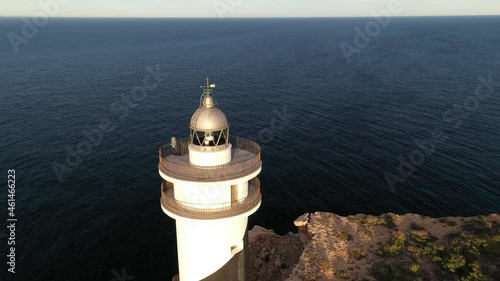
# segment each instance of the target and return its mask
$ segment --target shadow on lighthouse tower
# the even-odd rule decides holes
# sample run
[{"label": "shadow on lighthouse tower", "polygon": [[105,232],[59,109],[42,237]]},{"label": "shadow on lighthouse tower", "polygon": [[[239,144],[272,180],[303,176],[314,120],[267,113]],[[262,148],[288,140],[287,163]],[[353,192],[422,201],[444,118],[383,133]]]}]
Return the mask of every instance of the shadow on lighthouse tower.
[{"label": "shadow on lighthouse tower", "polygon": [[190,136],[182,139],[171,138],[171,142],[161,147],[159,153],[159,173],[164,180],[161,186],[161,208],[169,216],[176,220],[176,228],[179,270],[180,281],[203,280],[246,280],[247,272],[247,231],[248,217],[257,211],[261,204],[260,182],[257,177],[262,167],[260,148],[258,144],[251,140],[230,135],[229,124],[225,115],[216,105],[212,92],[215,87],[207,78],[207,83],[201,96],[199,107],[192,116],[190,124]]}]

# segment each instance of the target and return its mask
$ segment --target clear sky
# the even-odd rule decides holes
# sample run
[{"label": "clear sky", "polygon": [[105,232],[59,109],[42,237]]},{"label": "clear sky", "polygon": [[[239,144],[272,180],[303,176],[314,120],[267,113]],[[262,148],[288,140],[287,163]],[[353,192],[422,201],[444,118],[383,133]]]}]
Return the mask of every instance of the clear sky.
[{"label": "clear sky", "polygon": [[399,3],[403,9],[395,15],[400,16],[451,15],[500,15],[500,0],[180,0],[176,1],[170,0],[0,0],[0,16],[18,16],[29,17],[44,11],[41,7],[43,3],[59,3],[56,8],[48,11],[53,11],[51,16],[62,17],[217,17],[221,16],[226,17],[334,17],[357,16],[371,16],[373,12],[387,9],[388,3],[393,1]]}]

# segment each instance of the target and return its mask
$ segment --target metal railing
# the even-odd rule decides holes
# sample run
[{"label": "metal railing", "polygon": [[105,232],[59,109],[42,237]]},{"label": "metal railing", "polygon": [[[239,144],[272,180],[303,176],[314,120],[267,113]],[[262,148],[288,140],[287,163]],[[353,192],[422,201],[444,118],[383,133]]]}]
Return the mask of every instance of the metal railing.
[{"label": "metal railing", "polygon": [[198,204],[176,200],[174,196],[174,189],[176,188],[164,181],[161,186],[161,205],[167,210],[177,215],[188,218],[199,219],[212,219],[223,218],[240,214],[242,214],[252,209],[259,204],[261,200],[260,183],[259,178],[255,178],[250,181],[248,187],[248,194],[245,198],[238,200],[227,202],[208,204]]},{"label": "metal railing", "polygon": [[159,168],[161,172],[171,177],[183,180],[207,182],[214,181],[222,181],[237,178],[251,173],[257,170],[261,167],[261,161],[260,146],[255,142],[251,140],[239,137],[231,137],[230,142],[232,145],[233,155],[235,150],[239,149],[248,152],[238,159],[234,159],[228,163],[220,166],[212,167],[201,167],[191,165],[189,161],[189,151],[190,137],[180,139],[176,140],[176,146],[172,147],[170,143],[163,145],[159,151]]}]

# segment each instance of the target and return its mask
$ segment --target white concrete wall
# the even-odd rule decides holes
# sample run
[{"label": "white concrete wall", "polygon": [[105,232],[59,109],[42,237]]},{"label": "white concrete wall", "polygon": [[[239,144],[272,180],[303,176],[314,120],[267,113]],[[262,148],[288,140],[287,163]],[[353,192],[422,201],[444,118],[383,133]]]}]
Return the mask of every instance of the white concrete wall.
[{"label": "white concrete wall", "polygon": [[218,182],[196,182],[179,180],[168,176],[159,171],[160,175],[166,180],[174,184],[174,193],[175,199],[184,202],[203,205],[226,202],[231,202],[231,185],[238,184],[239,194],[237,199],[241,200],[248,196],[248,181],[254,178],[260,173],[261,169],[259,169],[253,173],[238,179]]},{"label": "white concrete wall", "polygon": [[231,161],[231,151],[232,145],[230,144],[225,149],[214,151],[199,151],[193,148],[193,143],[189,147],[189,159],[191,164],[198,166],[206,166],[206,167],[222,165],[227,163]]},{"label": "white concrete wall", "polygon": [[246,198],[248,195],[248,187],[249,183],[248,181],[244,181],[238,184],[238,200],[242,200]]},{"label": "white concrete wall", "polygon": [[[196,208],[196,207],[203,208],[211,207],[215,209],[222,207],[221,203],[231,202],[231,185],[224,182],[207,183],[185,182],[180,182],[174,183],[174,195],[176,200],[186,203],[184,206]],[[211,205],[213,206],[206,206]]]},{"label": "white concrete wall", "polygon": [[248,220],[248,216],[238,217],[215,220],[203,220],[181,219],[176,220],[176,225],[179,271],[179,276],[181,281],[197,281],[207,277],[215,272],[227,263],[236,253],[231,253],[231,247],[240,245],[244,237]]}]

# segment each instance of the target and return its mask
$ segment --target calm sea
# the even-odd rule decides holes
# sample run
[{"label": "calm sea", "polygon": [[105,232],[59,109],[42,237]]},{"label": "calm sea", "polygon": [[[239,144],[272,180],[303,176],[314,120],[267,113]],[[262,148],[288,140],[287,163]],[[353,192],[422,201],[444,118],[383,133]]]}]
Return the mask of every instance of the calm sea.
[{"label": "calm sea", "polygon": [[[15,280],[107,280],[114,278],[113,272],[135,276],[135,280],[169,280],[177,271],[174,221],[161,212],[159,202],[161,177],[157,173],[158,149],[173,136],[188,136],[188,120],[199,104],[200,88],[208,74],[217,85],[216,100],[231,122],[231,134],[256,139],[263,147],[263,170],[260,176],[263,192],[263,206],[250,220],[250,227],[258,224],[283,234],[294,229],[293,219],[304,212],[325,211],[341,214],[417,213],[432,216],[458,216],[481,215],[500,211],[500,17],[451,17],[447,18],[395,18],[377,34],[356,36],[355,27],[365,31],[369,18],[333,19],[52,19],[14,52],[7,35],[10,31],[22,37],[23,20],[14,18],[0,19],[0,163],[3,182],[7,183],[7,169],[16,169],[17,262]],[[81,163],[66,156],[98,128],[103,119],[113,123],[114,131],[103,133],[103,139],[82,156]],[[160,70],[161,78],[155,89],[148,90],[138,102],[131,100],[131,92],[142,84],[148,68]],[[62,183],[57,179],[53,163],[67,164],[69,160],[74,166],[62,172]],[[0,199],[5,222],[7,194],[4,183]],[[6,228],[1,227],[2,262],[5,262]],[[475,91],[491,75],[491,93],[482,85],[477,98]],[[341,44],[352,51],[349,63],[340,48]],[[392,181],[399,176],[392,193],[386,175]],[[4,271],[5,281],[14,279]]]}]

